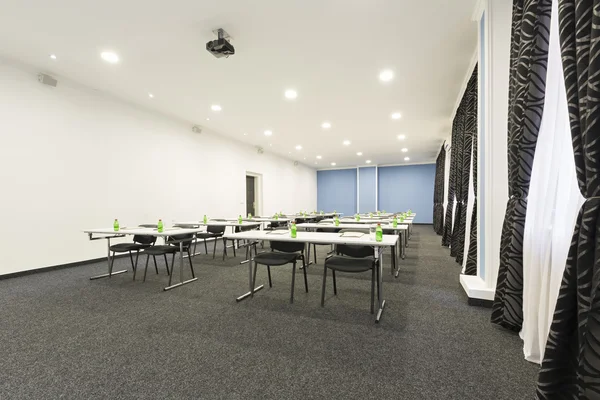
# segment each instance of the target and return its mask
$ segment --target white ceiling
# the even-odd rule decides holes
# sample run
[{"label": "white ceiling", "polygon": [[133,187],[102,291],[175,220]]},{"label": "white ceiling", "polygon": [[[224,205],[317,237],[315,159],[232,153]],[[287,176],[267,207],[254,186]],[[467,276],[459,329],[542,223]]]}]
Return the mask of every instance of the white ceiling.
[{"label": "white ceiling", "polygon": [[[170,115],[318,168],[330,167],[330,162],[337,162],[337,167],[363,165],[368,158],[375,164],[402,164],[407,154],[413,163],[433,161],[444,138],[449,135],[451,113],[476,45],[476,25],[470,19],[477,0],[227,0],[213,1],[191,0],[112,0],[94,1],[72,0],[3,0],[0,16],[0,54],[29,64],[56,75],[66,77],[157,111]],[[220,26],[232,35],[237,54],[229,58],[216,59],[205,50],[205,43],[215,38],[212,31]],[[99,54],[105,50],[115,51],[122,60],[113,66],[101,60]],[[395,71],[395,79],[387,84],[379,82],[378,73],[387,67]],[[284,99],[284,91],[289,88],[297,89],[298,97],[294,102]],[[321,127],[323,121],[330,121],[333,127],[325,132]],[[218,113],[211,111],[211,104],[220,104],[223,109]],[[394,110],[402,113],[400,121],[389,117]],[[262,133],[268,128],[274,132],[269,139]],[[398,133],[408,136],[404,143],[397,139]],[[352,141],[350,146],[341,145],[344,139]],[[300,152],[294,148],[297,144],[304,146]],[[408,147],[408,153],[399,152],[402,147]],[[51,60],[49,54],[56,54],[57,60]]]}]

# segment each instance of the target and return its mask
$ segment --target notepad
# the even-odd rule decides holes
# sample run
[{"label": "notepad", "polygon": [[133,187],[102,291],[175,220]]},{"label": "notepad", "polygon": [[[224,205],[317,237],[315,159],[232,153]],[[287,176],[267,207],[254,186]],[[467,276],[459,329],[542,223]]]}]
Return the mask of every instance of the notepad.
[{"label": "notepad", "polygon": [[365,233],[357,232],[345,232],[340,235],[342,237],[352,237],[359,238],[363,236],[364,234]]}]

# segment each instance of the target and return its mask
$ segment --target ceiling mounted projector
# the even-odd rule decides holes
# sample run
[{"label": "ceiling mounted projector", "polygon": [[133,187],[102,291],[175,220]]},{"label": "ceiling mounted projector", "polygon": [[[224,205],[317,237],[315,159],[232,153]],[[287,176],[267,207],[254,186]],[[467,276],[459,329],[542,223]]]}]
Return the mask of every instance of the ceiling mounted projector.
[{"label": "ceiling mounted projector", "polygon": [[217,33],[218,39],[216,40],[210,41],[206,43],[206,48],[211,54],[217,58],[228,57],[235,54],[235,49],[233,45],[226,39],[231,37],[222,29],[220,28],[213,32]]}]

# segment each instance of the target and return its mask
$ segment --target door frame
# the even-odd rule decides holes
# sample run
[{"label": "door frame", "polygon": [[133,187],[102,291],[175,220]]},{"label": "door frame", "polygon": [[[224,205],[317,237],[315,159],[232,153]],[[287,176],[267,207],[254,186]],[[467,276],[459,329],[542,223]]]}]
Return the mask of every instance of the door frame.
[{"label": "door frame", "polygon": [[[254,189],[256,206],[255,207],[255,214],[261,216],[259,215],[263,215],[262,202],[263,197],[262,196],[262,174],[249,171],[246,171],[245,176],[250,176],[254,177]],[[245,195],[244,206],[244,210],[246,210],[246,197]],[[245,191],[246,195],[246,189],[244,185]]]}]

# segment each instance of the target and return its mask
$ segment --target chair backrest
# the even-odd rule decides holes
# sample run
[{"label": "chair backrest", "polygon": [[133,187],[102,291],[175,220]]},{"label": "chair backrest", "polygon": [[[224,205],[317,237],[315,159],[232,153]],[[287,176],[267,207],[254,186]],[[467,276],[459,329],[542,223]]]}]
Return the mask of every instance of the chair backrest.
[{"label": "chair backrest", "polygon": [[[133,242],[141,244],[151,245],[155,243],[157,238],[155,236],[145,235],[134,235],[133,240]],[[140,227],[145,228],[157,228],[157,224],[142,224],[138,226]]]},{"label": "chair backrest", "polygon": [[224,233],[226,227],[222,225],[221,226],[215,225],[208,225],[207,228],[207,232],[211,233],[220,234]]},{"label": "chair backrest", "polygon": [[317,227],[316,232],[320,232],[335,233],[341,231],[341,228],[337,227],[329,227],[332,225],[327,223],[328,227],[318,228]]},{"label": "chair backrest", "polygon": [[180,240],[183,244],[183,247],[185,251],[192,243],[195,235],[194,233],[190,233],[188,234],[184,234],[169,236],[166,241],[167,243],[176,247],[179,247]]},{"label": "chair backrest", "polygon": [[354,228],[350,229],[342,229],[341,228],[340,233],[351,232],[358,232],[360,233],[369,234],[370,232],[369,228]]},{"label": "chair backrest", "polygon": [[360,258],[371,257],[374,255],[374,251],[372,247],[368,246],[352,245],[336,245],[336,252],[343,255],[356,258]]},{"label": "chair backrest", "polygon": [[289,242],[275,241],[271,241],[270,244],[272,250],[277,251],[288,253],[293,253],[297,252],[304,251],[305,246],[305,242]]}]

